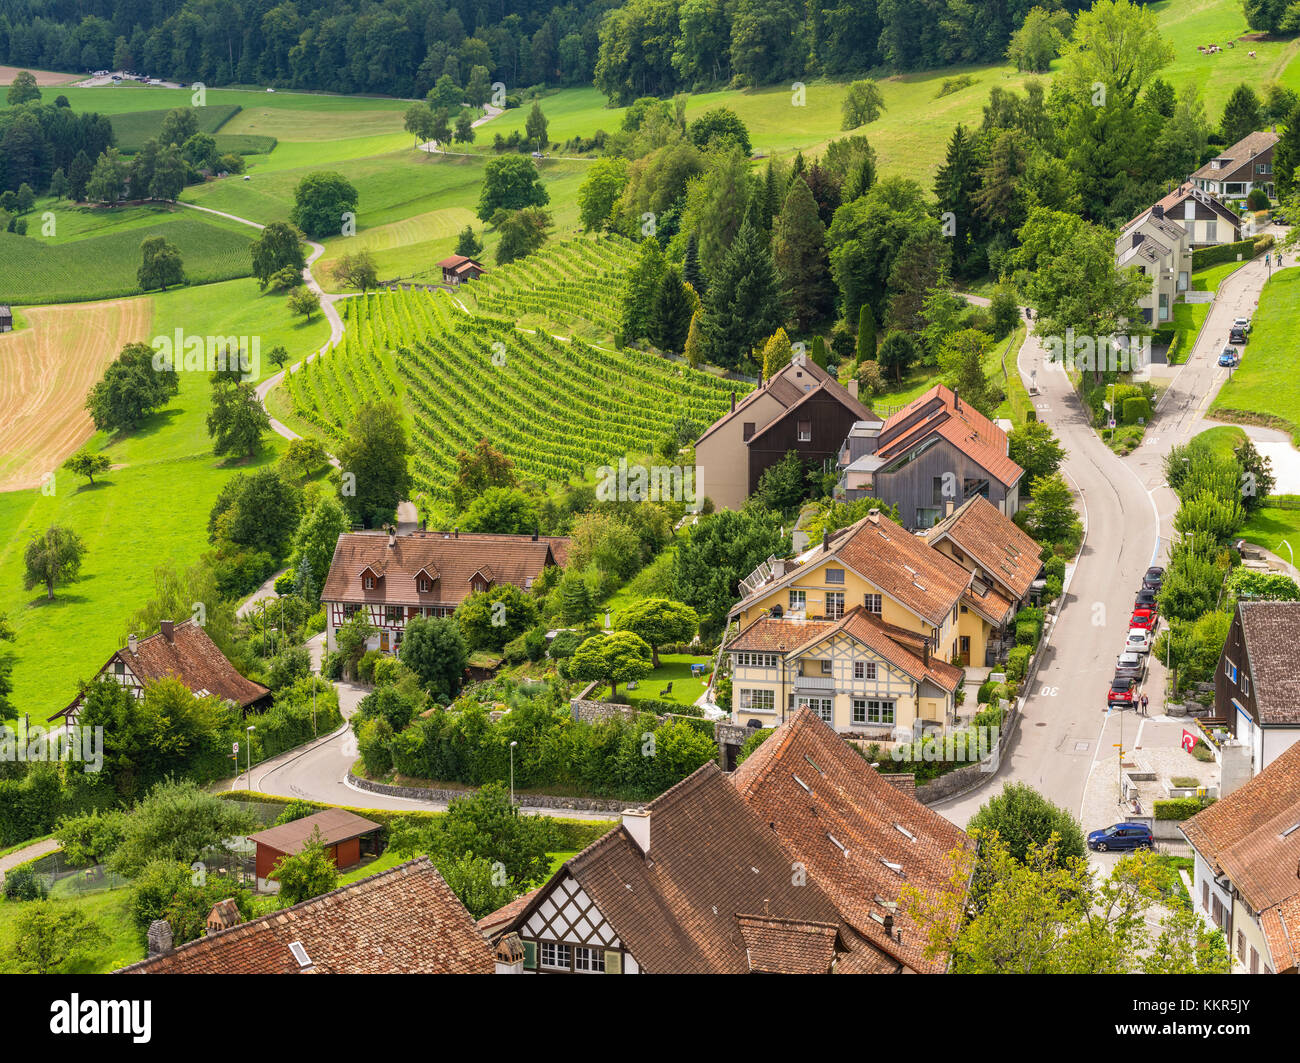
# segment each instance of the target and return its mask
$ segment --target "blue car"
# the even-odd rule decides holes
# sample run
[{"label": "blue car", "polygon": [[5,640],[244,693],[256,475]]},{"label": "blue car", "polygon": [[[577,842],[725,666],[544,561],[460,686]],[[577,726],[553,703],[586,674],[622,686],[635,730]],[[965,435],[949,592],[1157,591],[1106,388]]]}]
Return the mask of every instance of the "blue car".
[{"label": "blue car", "polygon": [[1231,347],[1226,347],[1218,358],[1218,366],[1233,368],[1239,363],[1239,356],[1237,351]]},{"label": "blue car", "polygon": [[1150,849],[1154,847],[1154,839],[1151,830],[1145,824],[1124,822],[1112,825],[1106,828],[1091,832],[1087,838],[1088,848],[1100,852],[1116,850]]}]

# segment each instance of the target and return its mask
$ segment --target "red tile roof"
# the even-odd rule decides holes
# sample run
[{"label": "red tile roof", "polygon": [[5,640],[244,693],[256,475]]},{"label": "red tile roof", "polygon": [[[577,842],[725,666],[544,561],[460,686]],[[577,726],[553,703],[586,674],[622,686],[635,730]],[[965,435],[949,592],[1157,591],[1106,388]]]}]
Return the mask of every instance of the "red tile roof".
[{"label": "red tile roof", "polygon": [[[323,601],[379,605],[456,606],[472,593],[472,580],[476,573],[489,574],[495,584],[511,584],[523,588],[539,577],[546,567],[567,558],[568,538],[479,534],[417,533],[396,536],[392,547],[384,534],[346,533],[339,537],[322,594]],[[416,578],[422,570],[438,578],[429,592],[418,592]],[[374,588],[365,590],[361,575],[368,567],[378,578]]]},{"label": "red tile roof", "polygon": [[[806,707],[781,726],[739,766],[730,779],[740,794],[808,872],[809,879],[827,892],[855,931],[880,950],[917,972],[939,972],[946,969],[946,958],[928,959],[924,954],[926,942],[922,930],[894,907],[905,884],[932,898],[950,887],[951,851],[971,848],[973,841],[950,822],[895,787]],[[895,934],[887,934],[882,920],[892,914]]]},{"label": "red tile roof", "polygon": [[737,921],[744,943],[750,971],[756,973],[801,974],[830,974],[835,956],[838,928],[837,923],[819,923],[754,915],[737,915]]},{"label": "red tile roof", "polygon": [[[170,974],[281,974],[304,973],[373,974],[493,974],[493,952],[463,905],[442,879],[428,857],[420,857],[311,900],[205,936],[167,953],[123,968],[119,973]],[[311,966],[303,968],[289,947],[295,943],[301,945]]]},{"label": "red tile roof", "polygon": [[1023,474],[1023,469],[1007,455],[1007,434],[967,403],[959,403],[956,395],[943,385],[936,385],[887,419],[879,437],[877,456],[885,461],[897,457],[936,433],[949,441],[1005,486],[1010,488]]},{"label": "red tile roof", "polygon": [[837,621],[782,618],[762,616],[742,630],[726,647],[728,652],[771,652],[784,653],[804,644],[811,638],[828,632],[837,627]]},{"label": "red tile roof", "polygon": [[988,576],[1008,591],[1010,599],[1017,601],[1025,596],[1043,568],[1039,558],[1041,547],[1036,541],[983,497],[974,496],[927,532],[924,539],[932,545],[945,539],[949,540],[983,569]]}]

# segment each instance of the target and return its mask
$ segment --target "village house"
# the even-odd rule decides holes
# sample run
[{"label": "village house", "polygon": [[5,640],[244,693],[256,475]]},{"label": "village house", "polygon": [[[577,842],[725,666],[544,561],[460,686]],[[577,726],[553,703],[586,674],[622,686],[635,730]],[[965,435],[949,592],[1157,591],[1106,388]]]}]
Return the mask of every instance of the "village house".
[{"label": "village house", "polygon": [[698,497],[711,499],[717,508],[738,509],[757,490],[762,474],[793,450],[807,465],[833,462],[838,452],[838,445],[855,422],[874,419],[870,409],[857,399],[855,381],[847,389],[809,358],[800,358],[783,368],[737,404],[733,395],[732,409],[711,425],[695,443],[695,484]]},{"label": "village house", "polygon": [[1261,188],[1270,199],[1274,198],[1273,157],[1279,134],[1270,131],[1253,132],[1223,151],[1193,173],[1189,179],[1200,190],[1217,198],[1246,198],[1255,187]]},{"label": "village house", "polygon": [[222,918],[202,937],[172,949],[167,932],[148,958],[118,971],[123,974],[492,974],[495,968],[492,951],[468,912],[425,855],[288,908],[241,923]]},{"label": "village house", "polygon": [[1157,326],[1171,319],[1175,300],[1188,289],[1193,268],[1192,243],[1188,230],[1165,214],[1163,207],[1156,205],[1123,228],[1115,244],[1115,263],[1117,270],[1136,266],[1143,275],[1150,278],[1150,290],[1136,300],[1144,321]]},{"label": "village house", "polygon": [[949,389],[938,384],[881,422],[873,419],[852,425],[836,455],[840,476],[835,496],[850,502],[871,496],[897,508],[903,525],[911,530],[928,528],[973,496],[983,497],[1008,518],[1020,508],[1020,483],[1024,471],[1009,456],[1007,433]]},{"label": "village house", "polygon": [[1185,230],[1190,247],[1194,249],[1236,242],[1242,238],[1241,220],[1233,210],[1189,181],[1184,183],[1131,220],[1126,228],[1152,218],[1166,218],[1177,223]]},{"label": "village house", "polygon": [[[159,632],[142,640],[130,634],[125,648],[116,650],[96,675],[96,679],[109,678],[130,690],[138,698],[143,698],[147,684],[169,676],[176,678],[198,697],[214,697],[235,703],[246,712],[270,700],[271,693],[267,688],[244,677],[229,662],[195,619],[179,623],[163,620]],[[83,690],[68,706],[52,715],[51,719],[64,719],[69,728],[74,725],[84,696]]]},{"label": "village house", "polygon": [[442,273],[443,284],[452,287],[457,287],[469,281],[477,278],[487,271],[484,267],[474,259],[461,255],[454,255],[446,258],[438,263]]},{"label": "village house", "polygon": [[358,866],[364,854],[378,855],[381,825],[340,808],[329,808],[315,814],[274,826],[248,836],[248,840],[255,844],[255,865],[256,883],[259,890],[278,891],[280,885],[271,877],[275,866],[284,857],[300,853],[318,832],[328,858],[340,871]]},{"label": "village house", "polygon": [[901,886],[911,883],[929,897],[946,884],[947,852],[971,844],[967,837],[876,771],[807,711],[773,734],[730,779],[711,762],[643,808],[626,810],[621,825],[563,864],[546,884],[480,921],[481,930],[496,945],[499,971],[538,973],[901,973],[943,971],[947,958],[925,959],[922,933],[898,909]]},{"label": "village house", "polygon": [[459,604],[471,595],[507,583],[528,591],[548,566],[566,563],[569,539],[561,537],[418,531],[402,536],[391,530],[386,534],[346,533],[339,537],[321,597],[326,616],[327,649],[336,650],[336,630],[360,611],[379,632],[368,640],[367,647],[393,653],[397,650],[407,621],[415,617],[443,617],[452,615]]},{"label": "village house", "polygon": [[1222,651],[1215,677],[1215,713],[1205,724],[1224,726],[1250,753],[1251,773],[1257,775],[1300,740],[1300,670],[1296,665],[1296,648],[1300,643],[1300,602],[1239,601]]},{"label": "village house", "polygon": [[1181,829],[1194,851],[1193,903],[1196,911],[1225,934],[1235,973],[1300,973],[1300,745],[1291,745],[1251,780],[1183,823]]}]

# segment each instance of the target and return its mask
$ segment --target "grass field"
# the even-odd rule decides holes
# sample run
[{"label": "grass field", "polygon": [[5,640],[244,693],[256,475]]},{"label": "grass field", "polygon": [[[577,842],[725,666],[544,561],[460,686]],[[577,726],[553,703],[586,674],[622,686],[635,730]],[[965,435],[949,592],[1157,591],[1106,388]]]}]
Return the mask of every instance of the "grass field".
[{"label": "grass field", "polygon": [[[192,211],[137,225],[133,217],[119,230],[68,242],[48,242],[36,235],[0,234],[0,302],[23,304],[49,304],[101,299],[140,292],[136,277],[140,262],[140,244],[147,236],[161,235],[179,248],[190,283],[201,284],[251,275],[250,247],[253,230],[205,220]],[[33,224],[32,233],[40,232]]]},{"label": "grass field", "polygon": [[1293,550],[1300,545],[1300,509],[1271,506],[1265,505],[1251,515],[1239,534],[1240,538],[1270,551],[1287,561],[1291,561],[1291,554],[1283,544],[1283,539],[1291,544]]},{"label": "grass field", "polygon": [[1223,385],[1210,408],[1209,416],[1222,420],[1273,425],[1291,432],[1294,438],[1300,430],[1300,380],[1295,371],[1294,337],[1300,332],[1300,269],[1289,268],[1274,273],[1263,289],[1250,338],[1241,365]]},{"label": "grass field", "polygon": [[112,302],[35,308],[27,310],[28,328],[0,336],[0,491],[37,487],[46,474],[56,471],[63,460],[94,433],[93,425],[84,407],[84,397],[125,343],[151,339],[152,302],[147,299],[125,299]]},{"label": "grass field", "polygon": [[[659,667],[646,678],[639,681],[635,689],[627,690],[625,684],[620,687],[620,693],[626,696],[633,705],[644,699],[668,701],[683,705],[693,705],[703,694],[708,684],[708,677],[695,678],[691,674],[691,664],[713,664],[711,657],[674,654],[661,654]],[[671,691],[663,692],[670,682],[672,686]],[[604,688],[603,693],[608,694],[608,688]]]},{"label": "grass field", "polygon": [[[106,973],[145,958],[145,949],[130,915],[128,890],[118,889],[83,895],[77,898],[57,901],[58,905],[76,907],[105,933],[107,939],[104,944],[68,961],[58,972],[64,974]],[[16,926],[24,908],[24,901],[0,901],[0,973],[12,974],[21,972],[14,950]]]},{"label": "grass field", "polygon": [[[125,112],[112,116],[111,121],[118,148],[127,154],[137,152],[147,140],[158,136],[169,109],[156,109]],[[198,131],[214,135],[238,110],[238,105],[194,107]],[[268,140],[265,150],[269,151],[274,141]]]},{"label": "grass field", "polygon": [[[126,618],[152,596],[154,567],[168,561],[182,568],[196,561],[207,548],[207,515],[221,486],[242,467],[225,465],[213,456],[205,424],[211,388],[206,374],[181,373],[179,396],[132,434],[110,440],[96,432],[89,443],[119,466],[91,490],[62,473],[52,497],[33,490],[0,492],[0,613],[6,613],[16,630],[13,701],[38,722],[73,698],[79,678],[91,675],[119,643]],[[309,324],[290,315],[283,297],[260,293],[251,279],[181,289],[139,300],[153,306],[151,332],[164,335],[179,327],[191,334],[259,336],[263,353],[278,343],[286,346],[295,360],[318,348],[328,337],[328,326],[320,314]],[[74,528],[88,547],[80,581],[60,589],[52,603],[39,590],[22,590],[23,552],[29,538],[55,523]],[[255,467],[274,461],[285,441],[270,435]],[[262,376],[276,371],[263,358]]]},{"label": "grass field", "polygon": [[1217,291],[1219,287],[1226,278],[1246,263],[1247,259],[1240,261],[1232,261],[1223,263],[1193,272],[1191,279],[1191,286],[1194,291]]}]

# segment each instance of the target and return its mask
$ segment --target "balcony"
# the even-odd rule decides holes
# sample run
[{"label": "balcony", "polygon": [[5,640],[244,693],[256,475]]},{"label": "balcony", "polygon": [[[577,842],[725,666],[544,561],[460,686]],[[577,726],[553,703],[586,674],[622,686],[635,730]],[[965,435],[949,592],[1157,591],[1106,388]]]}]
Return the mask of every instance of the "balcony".
[{"label": "balcony", "polygon": [[833,692],[835,688],[835,680],[833,676],[809,675],[798,674],[794,679],[793,687],[795,691],[806,691]]}]

